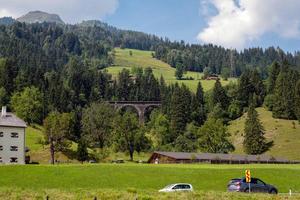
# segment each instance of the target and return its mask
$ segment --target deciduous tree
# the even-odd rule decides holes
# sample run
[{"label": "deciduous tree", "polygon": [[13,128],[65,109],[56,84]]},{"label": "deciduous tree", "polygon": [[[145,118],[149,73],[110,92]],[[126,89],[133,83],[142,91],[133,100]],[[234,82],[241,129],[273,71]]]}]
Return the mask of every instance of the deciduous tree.
[{"label": "deciduous tree", "polygon": [[91,146],[103,148],[106,145],[110,144],[112,140],[112,135],[111,135],[113,128],[113,121],[116,115],[114,110],[109,104],[105,103],[92,103],[91,105],[83,110],[82,120],[83,136],[89,143]]},{"label": "deciduous tree", "polygon": [[46,140],[50,145],[51,164],[55,164],[55,152],[60,151],[62,151],[66,149],[70,146],[70,142],[66,139],[68,134],[69,134],[71,121],[72,117],[71,114],[67,113],[60,113],[56,111],[54,111],[49,114],[44,121],[45,136]]},{"label": "deciduous tree", "polygon": [[21,118],[23,119],[30,124],[33,123],[40,123],[42,120],[43,110],[42,97],[42,93],[35,87],[26,87],[22,92],[18,92],[14,93],[11,99],[11,103],[13,111]]},{"label": "deciduous tree", "polygon": [[228,153],[234,151],[234,147],[228,139],[230,135],[227,130],[227,127],[223,125],[222,121],[213,118],[209,118],[199,130],[199,145],[200,149],[202,152],[215,153]]},{"label": "deciduous tree", "polygon": [[140,126],[136,114],[129,112],[125,112],[125,114],[123,115],[119,115],[115,118],[114,125],[114,129],[116,133],[115,138],[116,136],[116,141],[118,146],[123,148],[128,151],[130,156],[130,160],[133,161],[133,154],[136,149],[136,145],[135,147],[137,137],[136,136],[138,133]]}]

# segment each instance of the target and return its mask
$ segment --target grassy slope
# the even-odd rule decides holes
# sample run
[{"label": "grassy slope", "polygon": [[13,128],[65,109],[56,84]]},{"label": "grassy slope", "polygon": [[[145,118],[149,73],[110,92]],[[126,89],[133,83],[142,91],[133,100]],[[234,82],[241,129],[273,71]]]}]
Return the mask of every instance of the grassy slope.
[{"label": "grassy slope", "polygon": [[[271,150],[266,153],[274,156],[281,157],[296,160],[300,160],[300,124],[296,121],[291,120],[275,119],[272,117],[272,113],[268,111],[264,108],[259,108],[257,109],[259,116],[266,131],[266,138],[274,140],[274,145]],[[232,139],[236,148],[236,152],[239,153],[243,152],[242,145],[243,139],[242,135],[244,131],[244,126],[245,120],[247,115],[245,114],[240,118],[231,122],[229,127],[229,131],[232,135]],[[294,129],[293,121],[296,124]]]},{"label": "grassy slope", "polygon": [[[132,66],[133,67],[143,67],[141,68],[152,67],[154,75],[159,79],[162,75],[167,83],[176,83],[174,82],[184,83],[195,92],[197,85],[203,74],[195,72],[188,72],[183,76],[188,77],[193,77],[195,80],[182,80],[178,81],[175,77],[175,69],[166,63],[163,62],[152,57],[152,51],[145,51],[129,49],[122,49],[116,48],[116,55],[115,66],[109,67],[107,68],[108,72],[112,74],[113,76],[117,76],[120,71],[125,68],[130,70]],[[215,81],[201,80],[202,85],[205,91],[209,90],[209,89],[213,88]],[[229,83],[229,81],[225,81],[221,80],[223,86]],[[129,51],[133,52],[132,56],[129,55]],[[230,79],[233,80],[235,79]]]},{"label": "grassy slope", "polygon": [[300,165],[205,165],[160,165],[138,164],[102,164],[100,165],[66,165],[50,166],[44,165],[40,166],[36,165],[18,166],[0,166],[0,172],[1,176],[0,183],[0,196],[2,190],[6,190],[10,188],[28,190],[35,192],[46,190],[56,190],[71,191],[86,190],[91,192],[108,190],[120,192],[132,191],[140,194],[151,193],[157,196],[157,190],[170,183],[183,182],[192,183],[196,192],[207,192],[212,191],[221,192],[225,192],[227,183],[231,178],[243,176],[245,169],[251,169],[251,174],[277,186],[280,192],[286,193],[290,189],[295,192],[300,192],[300,182],[295,176],[300,173]]},{"label": "grassy slope", "polygon": [[[35,125],[33,126],[29,126],[26,130],[26,146],[30,149],[29,153],[26,153],[31,156],[31,161],[36,162],[38,162],[42,164],[46,164],[49,163],[50,157],[49,149],[49,145],[44,145],[42,141],[44,141],[43,128],[40,126]],[[72,162],[78,162],[74,159],[72,159],[72,151],[76,150],[77,146],[74,142],[71,145],[70,151],[64,154],[60,152],[56,153],[56,159],[62,161],[67,162],[65,161]]]},{"label": "grassy slope", "polygon": [[[28,154],[31,158],[31,161],[38,162],[41,164],[48,164],[50,159],[49,145],[43,145],[44,137],[43,132],[43,128],[40,126],[34,125],[36,126],[29,126],[26,130],[26,146],[29,147],[30,151]],[[60,161],[65,162],[78,163],[74,156],[77,149],[77,144],[73,142],[72,143],[70,149],[66,152],[64,153],[60,152],[56,153],[56,159]],[[129,159],[129,155],[126,153],[121,152],[117,153],[113,152],[110,149],[109,154],[109,156],[102,162],[109,162],[112,160],[121,159],[125,160],[125,161]],[[150,153],[141,153],[139,154],[135,153],[134,156],[134,160],[138,161],[141,160],[146,161],[150,157]]]}]

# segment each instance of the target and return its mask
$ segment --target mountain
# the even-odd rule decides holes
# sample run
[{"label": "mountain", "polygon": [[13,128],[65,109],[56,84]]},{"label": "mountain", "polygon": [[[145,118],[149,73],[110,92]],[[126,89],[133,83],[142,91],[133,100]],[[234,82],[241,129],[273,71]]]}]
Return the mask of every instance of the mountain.
[{"label": "mountain", "polygon": [[0,18],[0,25],[10,25],[14,23],[16,21],[11,17],[2,17],[4,18]]},{"label": "mountain", "polygon": [[61,24],[65,24],[59,16],[60,15],[54,14],[50,14],[45,12],[39,11],[32,11],[24,15],[19,18],[17,18],[17,21],[21,22],[30,23],[37,23],[35,22],[41,23],[45,22]]}]

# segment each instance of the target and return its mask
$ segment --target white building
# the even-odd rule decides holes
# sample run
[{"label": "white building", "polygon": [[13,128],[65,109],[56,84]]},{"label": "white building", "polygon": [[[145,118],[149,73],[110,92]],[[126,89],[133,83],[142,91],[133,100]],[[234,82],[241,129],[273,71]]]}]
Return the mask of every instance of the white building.
[{"label": "white building", "polygon": [[0,120],[0,164],[25,164],[25,128],[27,127],[25,122],[14,115],[14,114],[6,112],[6,107],[2,107],[2,110]]}]

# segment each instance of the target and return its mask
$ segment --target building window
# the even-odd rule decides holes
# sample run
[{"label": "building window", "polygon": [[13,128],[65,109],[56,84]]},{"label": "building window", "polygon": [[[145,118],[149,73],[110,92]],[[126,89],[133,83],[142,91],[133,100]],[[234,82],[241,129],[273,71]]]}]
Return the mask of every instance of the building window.
[{"label": "building window", "polygon": [[18,162],[18,158],[16,157],[11,157],[10,159],[10,163],[17,163]]},{"label": "building window", "polygon": [[2,161],[2,157],[0,157],[0,163],[4,162]]},{"label": "building window", "polygon": [[19,137],[18,133],[14,132],[11,133],[11,138],[18,138]]},{"label": "building window", "polygon": [[11,146],[10,149],[10,151],[18,151],[18,147],[16,146]]},{"label": "building window", "polygon": [[3,151],[3,146],[1,145],[0,147],[0,151]]},{"label": "building window", "polygon": [[3,137],[4,134],[2,133],[4,132],[0,132],[0,137]]}]

